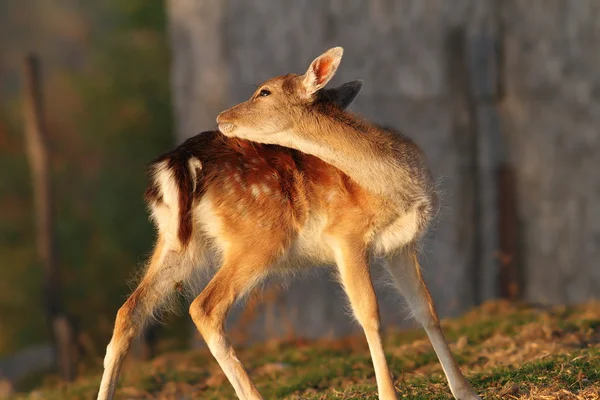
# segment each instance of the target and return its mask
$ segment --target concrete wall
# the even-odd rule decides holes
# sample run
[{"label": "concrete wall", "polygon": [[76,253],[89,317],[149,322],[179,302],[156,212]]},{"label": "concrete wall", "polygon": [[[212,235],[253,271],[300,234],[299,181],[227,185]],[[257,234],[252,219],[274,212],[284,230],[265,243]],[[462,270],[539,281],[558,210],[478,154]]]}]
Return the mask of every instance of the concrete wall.
[{"label": "concrete wall", "polygon": [[[258,83],[270,77],[291,72],[302,73],[314,57],[335,44],[345,47],[345,55],[334,83],[360,78],[366,82],[352,109],[378,122],[392,125],[415,139],[425,150],[442,193],[443,210],[426,243],[423,256],[424,271],[441,315],[452,315],[499,294],[500,265],[512,269],[521,294],[531,301],[578,302],[599,294],[600,172],[599,139],[600,55],[596,50],[600,32],[600,4],[590,1],[401,0],[341,1],[304,0],[292,2],[227,0],[169,0],[173,60],[173,84],[179,140],[215,126],[216,113],[247,98]],[[337,285],[320,275],[290,285],[290,291],[273,296],[242,329],[253,337],[291,332],[306,336],[347,333],[351,329]],[[391,291],[382,288],[382,314],[387,324],[403,324],[404,318]],[[503,203],[510,202],[497,184],[499,171],[511,171],[509,187],[517,193],[514,216]],[[513,218],[517,229],[503,226]]]},{"label": "concrete wall", "polygon": [[513,1],[506,2],[502,16],[505,26],[505,63],[506,97],[502,104],[504,131],[510,149],[509,160],[517,172],[521,235],[521,264],[524,268],[525,296],[532,300],[557,303],[564,302],[580,302],[593,296],[600,297],[600,50],[600,3],[596,1]]}]

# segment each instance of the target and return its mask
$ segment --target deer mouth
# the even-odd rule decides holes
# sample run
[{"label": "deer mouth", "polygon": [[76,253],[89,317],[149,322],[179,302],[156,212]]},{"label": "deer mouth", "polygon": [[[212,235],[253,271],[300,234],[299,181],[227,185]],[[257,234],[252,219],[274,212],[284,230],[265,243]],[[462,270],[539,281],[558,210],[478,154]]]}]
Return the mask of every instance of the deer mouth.
[{"label": "deer mouth", "polygon": [[235,129],[235,125],[233,123],[229,122],[222,122],[218,123],[218,128],[221,132],[226,134],[231,132]]}]

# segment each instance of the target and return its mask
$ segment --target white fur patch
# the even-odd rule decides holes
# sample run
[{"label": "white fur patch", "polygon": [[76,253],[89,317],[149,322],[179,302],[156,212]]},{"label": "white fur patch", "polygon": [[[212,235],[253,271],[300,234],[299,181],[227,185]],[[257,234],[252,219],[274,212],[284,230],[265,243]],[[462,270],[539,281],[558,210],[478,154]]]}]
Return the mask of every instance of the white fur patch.
[{"label": "white fur patch", "polygon": [[197,190],[196,189],[197,173],[197,171],[202,169],[202,165],[199,159],[195,157],[193,157],[188,160],[188,167],[192,176],[193,187],[193,191]]},{"label": "white fur patch", "polygon": [[205,195],[194,210],[194,219],[196,226],[199,226],[205,235],[214,240],[214,242],[220,251],[225,250],[230,244],[225,241],[225,233],[221,219],[215,211],[213,202],[209,195]]},{"label": "white fur patch", "polygon": [[377,253],[384,254],[392,252],[400,248],[414,240],[419,230],[418,210],[413,209],[400,216],[393,222],[376,235],[374,246]]},{"label": "white fur patch", "polygon": [[267,195],[271,193],[271,188],[267,185],[263,183],[260,187],[263,193],[267,194]]},{"label": "white fur patch", "polygon": [[178,198],[179,194],[178,188],[171,169],[169,169],[167,160],[154,168],[153,178],[158,187],[162,197],[162,203],[152,205],[152,218],[155,222],[159,230],[162,234],[168,247],[176,248],[180,248],[180,244],[177,236],[178,228],[179,202]]},{"label": "white fur patch", "polygon": [[251,185],[251,191],[254,197],[257,198],[259,197],[260,193],[260,187],[256,185],[252,184],[254,185]]}]

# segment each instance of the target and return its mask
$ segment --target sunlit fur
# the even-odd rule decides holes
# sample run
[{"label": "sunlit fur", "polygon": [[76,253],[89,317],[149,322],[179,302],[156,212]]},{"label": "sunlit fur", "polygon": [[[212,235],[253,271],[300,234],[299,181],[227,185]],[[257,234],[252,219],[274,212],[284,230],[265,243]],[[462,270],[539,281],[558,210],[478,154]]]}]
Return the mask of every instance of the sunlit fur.
[{"label": "sunlit fur", "polygon": [[[218,132],[205,132],[189,140],[173,151],[155,162],[151,168],[151,183],[147,195],[152,217],[169,248],[185,251],[190,254],[207,251],[215,258],[243,243],[251,246],[264,257],[270,257],[267,267],[282,269],[314,263],[335,263],[333,251],[326,241],[327,236],[350,233],[360,238],[371,251],[380,255],[392,253],[417,238],[424,226],[417,216],[419,212],[417,208],[400,213],[383,197],[365,190],[336,168],[315,157],[279,146],[263,145],[226,137]],[[194,189],[190,208],[182,213],[178,189],[186,186]],[[178,183],[175,171],[181,164],[189,170],[181,177],[191,180],[189,184]],[[181,240],[180,224],[192,224],[192,233],[189,239]]]}]

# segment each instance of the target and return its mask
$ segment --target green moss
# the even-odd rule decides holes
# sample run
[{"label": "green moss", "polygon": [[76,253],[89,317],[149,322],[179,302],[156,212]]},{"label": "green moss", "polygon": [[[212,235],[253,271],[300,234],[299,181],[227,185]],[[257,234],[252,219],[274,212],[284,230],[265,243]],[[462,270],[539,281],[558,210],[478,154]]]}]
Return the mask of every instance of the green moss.
[{"label": "green moss", "polygon": [[[488,310],[484,307],[460,319],[445,322],[445,329],[451,338],[467,337],[468,344],[453,352],[476,391],[486,399],[535,398],[537,391],[555,392],[564,389],[575,395],[596,385],[600,378],[600,335],[598,331],[599,308],[591,308],[585,313],[575,310],[561,310],[544,312],[514,308]],[[282,343],[274,345],[259,345],[239,350],[239,358],[246,364],[259,390],[266,399],[377,399],[377,392],[373,368],[367,347],[361,341],[353,342],[320,341],[312,344]],[[235,399],[235,394],[209,353],[197,351],[166,355],[152,362],[128,367],[120,382],[120,388],[157,396],[169,387],[180,385],[190,398],[217,399]],[[390,333],[386,341],[387,358],[393,375],[400,399],[453,399],[435,353],[420,340],[411,345],[411,339],[423,337],[413,331]],[[62,388],[49,386],[41,392],[42,398],[55,399],[81,399],[94,397],[100,379],[96,376]],[[509,348],[514,353],[531,343],[557,350],[505,364],[502,356]],[[551,334],[545,338],[529,338],[521,332],[549,330]],[[484,340],[500,334],[505,341],[503,345]],[[483,368],[495,357],[500,360],[494,366]],[[136,398],[130,395],[121,397]]]}]

